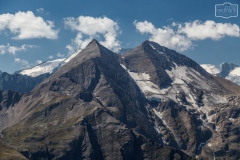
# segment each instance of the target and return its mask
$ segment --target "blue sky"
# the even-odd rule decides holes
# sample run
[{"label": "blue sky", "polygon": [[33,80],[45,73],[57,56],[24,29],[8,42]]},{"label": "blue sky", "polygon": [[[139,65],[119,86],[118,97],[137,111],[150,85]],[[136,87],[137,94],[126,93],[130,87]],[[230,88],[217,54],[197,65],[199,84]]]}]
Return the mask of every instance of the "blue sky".
[{"label": "blue sky", "polygon": [[[221,0],[155,0],[61,0],[31,0],[11,1],[4,0],[0,2],[0,70],[12,73],[17,70],[33,66],[41,62],[67,57],[75,50],[84,48],[87,43],[93,38],[95,38],[108,48],[115,51],[121,48],[132,48],[137,46],[147,39],[157,42],[171,49],[174,49],[201,64],[204,63],[219,64],[225,61],[234,63],[240,65],[240,39],[239,35],[240,17],[225,18],[215,17],[215,4],[220,4],[226,2]],[[230,0],[232,4],[239,4],[238,0]]]}]

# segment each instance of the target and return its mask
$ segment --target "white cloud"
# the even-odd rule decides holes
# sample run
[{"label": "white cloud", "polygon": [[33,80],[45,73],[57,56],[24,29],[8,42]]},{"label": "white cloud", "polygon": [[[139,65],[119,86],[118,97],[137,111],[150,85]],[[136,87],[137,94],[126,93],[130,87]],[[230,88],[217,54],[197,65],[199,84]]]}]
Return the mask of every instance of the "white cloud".
[{"label": "white cloud", "polygon": [[54,30],[54,22],[50,21],[46,21],[41,17],[36,17],[32,11],[23,12],[19,11],[18,13],[12,14],[6,13],[8,14],[1,14],[0,17],[0,31],[2,30],[9,29],[12,34],[17,35],[12,39],[25,39],[38,38],[57,39],[58,37],[58,30]]},{"label": "white cloud", "polygon": [[198,21],[200,20],[194,20],[196,21],[184,23],[183,25],[179,24],[177,24],[178,26],[178,33],[181,33],[186,34],[187,37],[193,40],[202,40],[208,38],[215,40],[218,40],[224,37],[225,36],[239,37],[239,26],[235,24],[227,23],[217,23],[213,21],[209,20],[204,22]]},{"label": "white cloud", "polygon": [[30,68],[30,65],[28,61],[23,59],[17,58],[16,57],[14,61],[16,62],[14,63],[19,63],[22,67],[23,68]]},{"label": "white cloud", "polygon": [[6,53],[12,54],[15,55],[17,51],[18,52],[25,51],[29,48],[35,48],[38,46],[32,45],[27,45],[25,44],[20,47],[12,46],[9,44],[5,45],[7,46],[3,45],[0,45],[0,54],[2,54],[2,55]]},{"label": "white cloud", "polygon": [[80,16],[77,18],[70,17],[64,18],[64,21],[65,27],[78,32],[76,38],[72,40],[72,44],[66,46],[67,49],[72,53],[77,49],[82,49],[94,38],[101,39],[101,36],[105,39],[98,42],[100,43],[109,49],[116,51],[121,48],[120,47],[120,43],[116,38],[120,32],[118,24],[112,20],[104,16],[105,17],[96,17],[96,18],[88,16]]},{"label": "white cloud", "polygon": [[41,64],[42,62],[42,60],[36,60],[35,64],[36,63],[37,64]]},{"label": "white cloud", "polygon": [[59,53],[57,53],[57,57],[64,57],[66,55]]},{"label": "white cloud", "polygon": [[209,38],[210,38],[214,40],[218,40],[224,37],[224,36],[228,36],[239,37],[239,29],[238,25],[234,24],[226,23],[216,23],[213,21],[209,21],[203,22],[196,20],[196,21],[184,23],[182,24],[173,22],[172,24],[168,26],[164,26],[161,28],[157,28],[150,22],[146,21],[140,22],[134,21],[134,24],[136,28],[140,33],[145,34],[150,34],[150,36],[149,40],[154,41],[158,43],[171,49],[173,49],[181,52],[187,50],[191,48],[193,48],[194,44],[193,43],[194,40],[203,40]]},{"label": "white cloud", "polygon": [[151,34],[151,36],[149,40],[154,41],[162,45],[178,51],[183,51],[188,49],[192,47],[192,42],[184,36],[182,35],[177,34],[170,26],[165,26],[162,28],[156,28],[152,23],[147,21],[141,22],[134,21],[134,24],[139,32],[143,34],[146,33]]},{"label": "white cloud", "polygon": [[48,15],[50,13],[44,10],[46,9],[43,8],[38,8],[36,11],[40,14]]},{"label": "white cloud", "polygon": [[53,57],[55,56],[51,55],[47,57],[50,59],[55,58]]}]

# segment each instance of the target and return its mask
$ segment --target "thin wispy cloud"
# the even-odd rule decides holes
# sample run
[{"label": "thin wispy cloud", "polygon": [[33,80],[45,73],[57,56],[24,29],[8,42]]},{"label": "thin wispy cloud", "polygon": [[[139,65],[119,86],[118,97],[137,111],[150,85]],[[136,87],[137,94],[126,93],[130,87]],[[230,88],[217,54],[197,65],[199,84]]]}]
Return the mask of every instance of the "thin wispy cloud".
[{"label": "thin wispy cloud", "polygon": [[0,54],[2,55],[8,53],[14,55],[18,52],[26,51],[31,48],[37,48],[37,46],[33,45],[29,45],[25,44],[19,47],[15,46],[12,46],[9,44],[5,45],[0,45]]},{"label": "thin wispy cloud", "polygon": [[66,55],[59,53],[58,52],[56,56],[60,58],[64,57]]},{"label": "thin wispy cloud", "polygon": [[40,64],[44,61],[41,60],[36,60],[35,64]]},{"label": "thin wispy cloud", "polygon": [[28,68],[32,67],[31,66],[28,61],[23,59],[17,58],[16,59],[15,57],[14,62],[20,64],[22,69]]},{"label": "thin wispy cloud", "polygon": [[50,13],[43,8],[39,8],[35,11],[37,11],[37,13],[45,15],[48,15]]},{"label": "thin wispy cloud", "polygon": [[48,57],[49,59],[53,59],[55,57],[53,55],[49,55]]}]

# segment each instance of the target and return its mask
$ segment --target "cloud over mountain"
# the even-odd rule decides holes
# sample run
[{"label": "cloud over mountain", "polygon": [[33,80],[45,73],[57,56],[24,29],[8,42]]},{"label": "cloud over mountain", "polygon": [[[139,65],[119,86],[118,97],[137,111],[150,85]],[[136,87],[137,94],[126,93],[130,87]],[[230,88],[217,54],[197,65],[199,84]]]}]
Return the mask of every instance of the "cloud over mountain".
[{"label": "cloud over mountain", "polygon": [[200,40],[208,39],[209,38],[213,40],[218,40],[226,36],[237,37],[239,37],[239,27],[237,24],[225,23],[217,23],[213,21],[209,20],[208,20],[204,22],[197,20],[196,20],[192,22],[180,23],[176,23],[174,22],[170,25],[159,28],[155,27],[152,23],[147,21],[139,22],[135,20],[134,23],[133,23],[138,31],[143,34],[148,34],[150,35],[149,40],[154,41],[162,45],[181,52],[189,49],[193,48],[194,44],[193,41]]},{"label": "cloud over mountain", "polygon": [[79,18],[70,17],[64,18],[64,23],[66,28],[73,30],[78,32],[76,38],[72,40],[72,44],[67,46],[66,48],[71,52],[72,52],[76,49],[82,49],[94,38],[100,39],[100,43],[105,46],[109,49],[116,51],[120,48],[120,43],[117,39],[118,34],[120,34],[119,26],[118,26],[117,22],[116,22],[109,18],[104,16],[105,17],[98,17],[82,16],[77,17]]}]

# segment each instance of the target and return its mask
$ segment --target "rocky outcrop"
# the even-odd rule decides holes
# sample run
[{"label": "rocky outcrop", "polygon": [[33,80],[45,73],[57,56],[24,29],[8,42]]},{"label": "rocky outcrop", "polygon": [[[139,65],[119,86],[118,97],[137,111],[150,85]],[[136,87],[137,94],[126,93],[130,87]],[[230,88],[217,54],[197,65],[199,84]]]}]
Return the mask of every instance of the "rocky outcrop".
[{"label": "rocky outcrop", "polygon": [[4,91],[0,91],[0,110],[4,110],[2,109],[8,110],[9,107],[13,107],[15,104],[19,102],[22,94],[19,93],[14,91],[8,90]]},{"label": "rocky outcrop", "polygon": [[217,74],[219,76],[224,78],[228,76],[231,71],[238,67],[238,66],[232,63],[230,63],[230,64],[225,62],[221,64],[221,72]]},{"label": "rocky outcrop", "polygon": [[37,77],[32,77],[24,75],[18,74],[14,74],[12,75],[5,72],[1,73],[0,74],[0,90],[12,90],[23,93],[30,92],[33,88],[44,80],[48,77],[51,75],[49,74],[44,74]]}]

